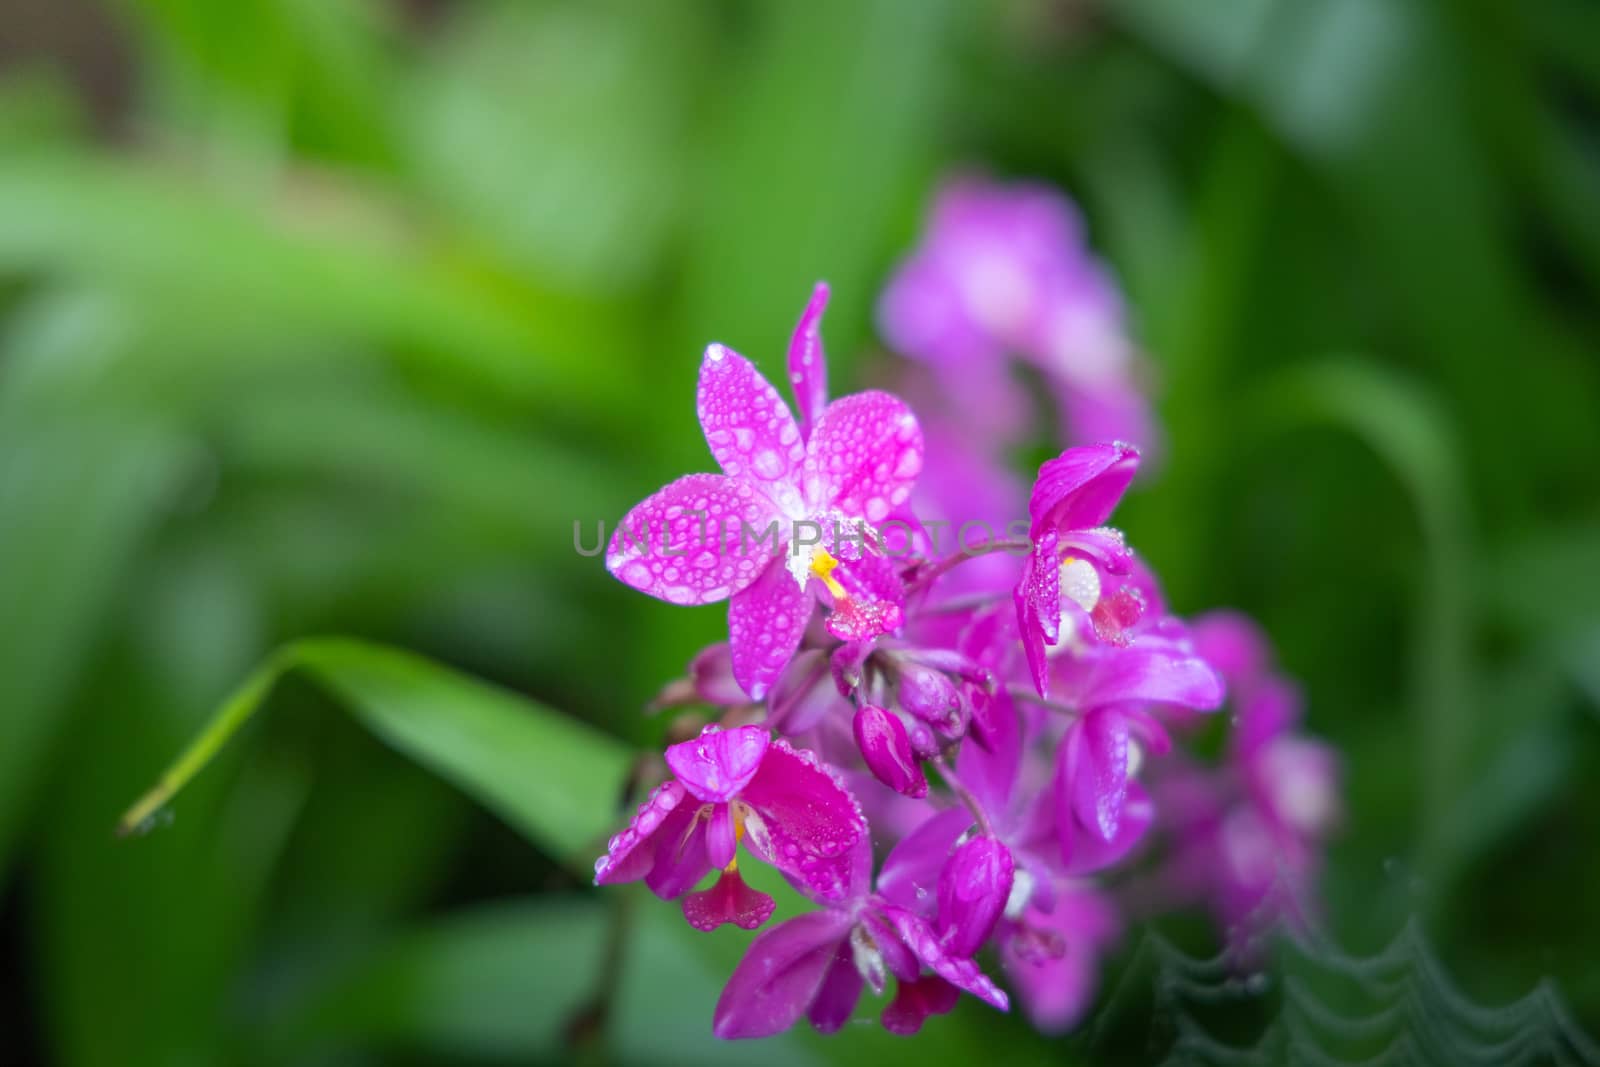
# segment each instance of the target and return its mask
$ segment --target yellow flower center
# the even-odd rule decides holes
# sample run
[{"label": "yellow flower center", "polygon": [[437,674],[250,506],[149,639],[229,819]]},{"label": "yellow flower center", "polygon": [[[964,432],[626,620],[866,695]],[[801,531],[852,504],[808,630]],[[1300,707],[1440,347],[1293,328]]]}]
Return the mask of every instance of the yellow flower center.
[{"label": "yellow flower center", "polygon": [[811,573],[823,582],[835,599],[848,599],[847,592],[837,579],[832,576],[840,562],[825,549],[817,548],[812,557],[809,568]]}]

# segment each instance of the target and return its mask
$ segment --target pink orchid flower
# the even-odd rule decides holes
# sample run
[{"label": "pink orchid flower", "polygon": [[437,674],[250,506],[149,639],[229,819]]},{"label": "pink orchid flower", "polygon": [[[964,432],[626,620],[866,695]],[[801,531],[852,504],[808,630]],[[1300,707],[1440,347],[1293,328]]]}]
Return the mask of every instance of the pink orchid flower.
[{"label": "pink orchid flower", "polygon": [[821,355],[820,321],[829,290],[818,284],[788,347],[789,372],[801,412],[798,422],[776,390],[749,361],[719,343],[708,347],[700,370],[696,411],[721,474],[691,474],[672,482],[633,508],[620,524],[607,553],[607,569],[627,585],[671,603],[693,605],[729,601],[730,652],[734,679],[754,699],[762,699],[795,653],[817,598],[825,595],[837,619],[830,627],[851,640],[895,629],[900,625],[900,607],[864,591],[881,582],[843,570],[834,553],[847,557],[863,555],[862,523],[880,523],[907,500],[923,462],[923,437],[915,417],[902,400],[887,393],[867,390],[826,403],[825,371]]}]

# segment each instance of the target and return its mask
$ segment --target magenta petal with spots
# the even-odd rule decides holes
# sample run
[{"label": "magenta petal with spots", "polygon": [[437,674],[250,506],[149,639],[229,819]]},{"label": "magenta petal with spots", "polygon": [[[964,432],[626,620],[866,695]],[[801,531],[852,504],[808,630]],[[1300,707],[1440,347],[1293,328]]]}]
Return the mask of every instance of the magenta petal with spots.
[{"label": "magenta petal with spots", "polygon": [[751,725],[729,730],[708,729],[695,739],[667,747],[665,758],[670,768],[688,791],[703,802],[723,804],[742,792],[756,774],[769,747],[769,734],[764,726]]},{"label": "magenta petal with spots", "polygon": [[806,434],[827,403],[827,375],[821,333],[821,321],[831,292],[826,282],[818,282],[795,328],[788,349],[787,367],[800,418],[801,428]]},{"label": "magenta petal with spots", "polygon": [[697,392],[697,411],[708,445],[722,469],[731,477],[769,484],[787,482],[806,454],[806,448],[788,405],[750,361],[721,345],[713,344],[707,348],[701,368]]},{"label": "magenta petal with spots", "polygon": [[792,918],[757,936],[728,980],[714,1012],[713,1031],[718,1038],[729,1039],[768,1037],[785,1031],[800,1019],[818,996],[841,947],[848,938],[852,921],[847,913],[823,909]]},{"label": "magenta petal with spots", "polygon": [[768,561],[754,545],[763,544],[758,538],[741,537],[741,522],[760,532],[779,517],[777,507],[767,495],[744,482],[716,474],[692,474],[674,481],[634,507],[622,521],[612,539],[606,558],[607,569],[624,583],[657,598],[678,604],[705,604],[723,600],[754,582]]},{"label": "magenta petal with spots", "polygon": [[837,399],[822,412],[811,432],[800,479],[808,503],[815,508],[833,507],[851,517],[863,517],[870,523],[880,523],[907,500],[923,462],[923,437],[915,416],[902,400],[885,392],[869,391]]},{"label": "magenta petal with spots", "polygon": [[594,881],[596,885],[625,883],[645,877],[653,867],[656,859],[657,833],[665,822],[685,801],[687,794],[681,784],[670,780],[656,788],[638,809],[629,826],[611,838],[606,855],[596,861]]},{"label": "magenta petal with spots", "polygon": [[1048,695],[1050,672],[1046,646],[1055,644],[1059,640],[1061,607],[1059,568],[1057,560],[1057,531],[1048,527],[1036,538],[1033,552],[1024,560],[1022,574],[1013,595],[1020,635],[1026,660],[1036,689],[1041,696]]},{"label": "magenta petal with spots", "polygon": [[854,847],[866,831],[866,821],[853,797],[832,772],[823,768],[810,753],[797,751],[782,740],[773,740],[759,769],[740,796],[750,813],[746,821],[746,846],[759,858],[780,870],[813,899],[823,902],[840,900],[848,896],[853,879]]},{"label": "magenta petal with spots", "polygon": [[781,557],[772,560],[753,583],[731,598],[728,615],[732,667],[735,680],[755,701],[764,698],[791,660],[803,637],[805,625],[813,610],[814,600],[811,594],[797,585]]}]

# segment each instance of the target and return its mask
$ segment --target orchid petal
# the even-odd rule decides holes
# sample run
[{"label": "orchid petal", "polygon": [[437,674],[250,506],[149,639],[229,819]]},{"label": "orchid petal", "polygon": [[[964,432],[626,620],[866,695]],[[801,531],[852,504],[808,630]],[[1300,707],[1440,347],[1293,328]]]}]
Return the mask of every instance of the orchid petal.
[{"label": "orchid petal", "polygon": [[1153,703],[1173,705],[1199,710],[1211,710],[1220,706],[1225,695],[1222,681],[1208,663],[1178,644],[1147,637],[1124,649],[1107,647],[1069,661],[1060,668],[1058,677],[1067,693],[1061,699],[1084,710],[1112,705]]},{"label": "orchid petal", "polygon": [[1064,785],[1070,792],[1072,810],[1079,822],[1108,843],[1116,838],[1127,794],[1129,766],[1129,733],[1126,720],[1116,712],[1101,711],[1091,713],[1071,727],[1063,743]]},{"label": "orchid petal", "polygon": [[841,944],[837,949],[808,1012],[807,1016],[813,1027],[820,1033],[829,1034],[837,1032],[851,1017],[862,992],[864,981],[847,947]]},{"label": "orchid petal", "polygon": [[772,488],[775,498],[782,499],[784,488],[805,457],[806,447],[789,408],[776,390],[748,360],[720,344],[708,346],[701,367],[697,391],[697,411],[708,445],[719,464],[729,477],[746,479]]},{"label": "orchid petal", "polygon": [[719,802],[714,808],[707,827],[707,848],[709,861],[714,868],[727,868],[736,857],[738,836],[731,805]]},{"label": "orchid petal", "polygon": [[809,439],[801,474],[806,500],[816,508],[834,507],[852,518],[863,518],[872,523],[882,522],[908,498],[923,462],[923,437],[914,414],[901,399],[881,391],[869,391],[841,398],[828,405],[817,419]]},{"label": "orchid petal", "polygon": [[774,898],[747,885],[736,869],[723,872],[711,888],[684,896],[681,909],[690,925],[704,932],[710,932],[727,922],[748,930],[757,929],[770,918],[776,906]]},{"label": "orchid petal", "polygon": [[780,558],[772,561],[753,583],[731,598],[728,617],[732,666],[735,678],[753,700],[763,699],[791,660],[803,637],[805,625],[812,612],[813,601],[809,593],[798,587]]},{"label": "orchid petal", "polygon": [[657,787],[639,807],[629,826],[610,839],[607,854],[595,862],[595,885],[626,883],[645,877],[655,863],[656,836],[663,824],[683,803],[688,794],[679,782],[669,781]]},{"label": "orchid petal", "polygon": [[707,849],[705,821],[699,817],[699,808],[691,803],[679,806],[662,824],[656,835],[658,840],[653,867],[645,878],[646,885],[661,899],[674,900],[691,890],[712,868]]},{"label": "orchid petal", "polygon": [[1238,612],[1222,610],[1208,613],[1193,620],[1191,634],[1196,653],[1209,662],[1231,685],[1247,687],[1268,674],[1270,654],[1265,636],[1255,621]]},{"label": "orchid petal", "polygon": [[910,1036],[919,1032],[926,1019],[934,1015],[947,1014],[954,1009],[959,1000],[959,990],[941,977],[934,975],[898,983],[895,998],[882,1010],[881,1021],[884,1029],[899,1036]]},{"label": "orchid petal", "polygon": [[821,333],[821,321],[831,293],[826,282],[818,282],[795,328],[789,344],[787,361],[789,378],[795,397],[802,431],[808,434],[814,419],[821,413],[827,402],[827,375]]},{"label": "orchid petal", "polygon": [[956,987],[975,996],[1003,1012],[1009,1009],[1009,998],[971,959],[955,957],[947,953],[927,923],[915,914],[890,905],[884,909],[884,916],[924,966]]},{"label": "orchid petal", "polygon": [[695,695],[703,702],[718,707],[727,707],[745,703],[746,696],[733,676],[730,646],[725,642],[709,646],[696,655],[689,665],[688,671]]},{"label": "orchid petal", "polygon": [[1079,530],[1104,525],[1137,471],[1139,456],[1137,448],[1123,444],[1103,444],[1068,449],[1041,466],[1030,497],[1029,508],[1035,535],[1046,529]]},{"label": "orchid petal", "polygon": [[935,907],[940,875],[959,839],[974,824],[971,812],[958,805],[938,813],[925,820],[896,844],[885,860],[877,882],[879,894],[889,902],[913,912],[931,916]]},{"label": "orchid petal", "polygon": [[1141,843],[1155,820],[1155,806],[1148,793],[1136,782],[1130,782],[1115,836],[1109,841],[1103,840],[1096,832],[1085,829],[1074,819],[1058,825],[1058,836],[1061,842],[1063,859],[1062,872],[1070,876],[1081,876],[1104,870],[1120,862]]},{"label": "orchid petal", "polygon": [[758,549],[764,542],[758,537],[752,552],[741,523],[760,532],[778,518],[778,508],[768,496],[747,483],[716,474],[692,474],[672,482],[634,507],[620,523],[607,550],[606,569],[630,587],[671,603],[691,605],[718,602],[754,583],[769,557]]},{"label": "orchid petal", "polygon": [[790,877],[803,892],[822,902],[845,899],[852,883],[853,848],[866,831],[866,821],[854,799],[832,772],[824,769],[809,752],[799,752],[780,739],[773,741],[760,767],[740,797],[751,813],[746,822],[746,844],[754,854]]},{"label": "orchid petal", "polygon": [[764,726],[750,725],[728,730],[709,728],[694,739],[667,747],[665,757],[668,765],[690,793],[703,802],[724,805],[744,790],[756,773],[768,749],[770,735]]},{"label": "orchid petal", "polygon": [[769,1037],[792,1027],[814,1001],[852,926],[849,915],[828,909],[796,916],[757,936],[730,977],[715,1008],[713,1032],[722,1039]]},{"label": "orchid petal", "polygon": [[[1014,934],[1001,943],[1001,962],[1018,992],[1027,1015],[1037,1027],[1049,1034],[1065,1033],[1078,1023],[1092,1004],[1099,979],[1101,957],[1119,934],[1119,920],[1109,900],[1091,889],[1072,888],[1061,891],[1052,910],[1030,909],[1024,914],[1024,924],[1014,927]],[[1053,950],[1041,950],[1039,942],[1047,938]]]},{"label": "orchid petal", "polygon": [[880,911],[864,910],[852,938],[852,946],[859,939],[875,953],[882,964],[881,968],[874,968],[867,980],[875,993],[881,994],[886,986],[888,977],[892,976],[899,981],[914,981],[922,971],[922,963]]},{"label": "orchid petal", "polygon": [[847,713],[848,704],[840,695],[830,673],[826,655],[819,649],[809,649],[797,653],[774,684],[768,702],[767,724],[780,733],[791,736],[808,732],[830,715]]}]

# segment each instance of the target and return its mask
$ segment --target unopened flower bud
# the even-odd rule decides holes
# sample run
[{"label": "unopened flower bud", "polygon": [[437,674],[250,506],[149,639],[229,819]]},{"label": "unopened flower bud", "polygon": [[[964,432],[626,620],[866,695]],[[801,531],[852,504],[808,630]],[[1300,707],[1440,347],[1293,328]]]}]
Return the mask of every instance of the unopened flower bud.
[{"label": "unopened flower bud", "polygon": [[975,837],[958,847],[945,864],[938,886],[938,917],[941,935],[949,952],[958,957],[971,957],[990,936],[1010,897],[1014,875],[1014,863],[1007,847],[995,838],[985,835]]},{"label": "unopened flower bud", "polygon": [[902,668],[899,677],[899,697],[901,705],[910,713],[949,737],[959,736],[964,726],[961,701],[957,687],[946,673],[918,663],[909,663]]},{"label": "unopened flower bud", "polygon": [[868,704],[858,710],[853,721],[854,736],[868,767],[881,782],[900,793],[915,798],[925,797],[929,788],[919,765],[906,729],[898,716],[880,707]]}]

